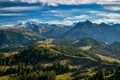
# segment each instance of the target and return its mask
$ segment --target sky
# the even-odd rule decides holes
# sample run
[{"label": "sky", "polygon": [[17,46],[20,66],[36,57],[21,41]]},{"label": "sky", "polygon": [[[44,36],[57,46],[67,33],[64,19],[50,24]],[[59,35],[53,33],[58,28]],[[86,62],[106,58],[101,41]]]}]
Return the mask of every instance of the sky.
[{"label": "sky", "polygon": [[0,0],[0,26],[12,26],[13,24],[17,24],[23,22],[21,23],[28,21],[35,21],[44,23],[55,24],[59,24],[70,25],[73,23],[75,23],[81,21],[89,20],[95,23],[99,23],[103,22],[108,23],[120,23],[120,0]]}]

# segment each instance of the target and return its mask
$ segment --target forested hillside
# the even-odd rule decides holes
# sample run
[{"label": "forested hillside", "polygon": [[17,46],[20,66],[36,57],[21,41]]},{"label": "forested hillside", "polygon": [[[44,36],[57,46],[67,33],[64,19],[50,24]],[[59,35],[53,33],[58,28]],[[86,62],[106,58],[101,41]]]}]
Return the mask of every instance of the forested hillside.
[{"label": "forested hillside", "polygon": [[[94,78],[99,72],[97,72],[101,69],[104,69],[109,72],[109,74],[106,72],[104,76],[108,76],[108,78],[103,80],[109,80],[107,79],[112,77],[114,77],[109,75],[114,75],[112,72],[112,70],[117,68],[119,66],[120,62],[118,59],[112,58],[105,56],[103,57],[108,58],[108,59],[101,59],[103,58],[96,55],[92,52],[88,50],[87,51],[77,47],[68,46],[49,43],[45,41],[39,41],[39,42],[35,44],[25,48],[17,51],[18,52],[14,52],[14,51],[10,53],[10,52],[0,54],[0,73],[1,77],[0,78],[2,79],[6,78],[12,80],[12,79],[19,80],[31,80],[29,79],[36,80],[57,80],[55,79],[59,80],[64,78],[65,80],[69,79],[71,80],[86,79],[90,80]],[[112,63],[109,59],[116,59]],[[67,75],[66,78],[64,75],[66,74]],[[60,76],[64,76],[65,77],[58,77]],[[100,72],[100,76],[102,76],[101,74]],[[102,57],[102,54],[101,55]]]}]

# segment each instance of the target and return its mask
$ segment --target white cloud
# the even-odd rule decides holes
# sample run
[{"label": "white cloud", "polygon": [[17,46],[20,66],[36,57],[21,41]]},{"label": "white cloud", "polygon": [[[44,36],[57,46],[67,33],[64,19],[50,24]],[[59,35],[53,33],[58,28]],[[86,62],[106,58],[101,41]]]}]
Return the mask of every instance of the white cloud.
[{"label": "white cloud", "polygon": [[18,11],[31,10],[36,10],[40,8],[41,7],[35,6],[23,6],[25,7],[21,6],[16,6],[14,7],[8,7],[0,8],[0,11]]},{"label": "white cloud", "polygon": [[[61,20],[55,20],[45,21],[50,24],[51,24],[55,23],[53,24],[58,24],[71,25],[73,23],[75,23],[79,21],[90,20],[96,23],[102,23],[100,22],[110,23],[111,22],[116,23],[120,23],[120,17],[119,13],[115,13],[111,12],[107,13],[109,12],[97,11],[88,11],[86,12],[90,14],[88,14],[75,16],[76,15],[72,15],[64,17],[63,18],[65,19]],[[61,13],[59,12],[63,13],[60,11],[50,11],[53,13]],[[34,21],[38,21],[39,20],[33,19]],[[58,16],[60,16],[59,14]],[[42,20],[41,22],[43,22]]]},{"label": "white cloud", "polygon": [[35,19],[30,19],[19,21],[19,20],[16,22],[24,24],[27,22],[31,22],[32,20],[32,22],[43,23],[55,24],[59,24],[70,25],[74,22],[79,22],[77,21],[64,20],[60,21],[62,20],[55,20],[45,21],[45,22],[41,20],[37,19],[33,18]]},{"label": "white cloud", "polygon": [[115,11],[120,11],[120,7],[118,6],[105,6],[104,8],[108,10]]},{"label": "white cloud", "polygon": [[[75,21],[66,20],[60,21],[62,20],[50,20],[52,21],[47,21],[47,23],[52,24],[61,24],[68,25],[72,25],[73,21],[74,23]],[[78,21],[77,20],[77,22],[78,22]]]},{"label": "white cloud", "polygon": [[72,25],[72,24],[77,22],[86,20],[89,16],[87,15],[78,15],[80,16],[75,16],[71,17],[73,16],[69,17],[68,17],[63,20],[56,20],[46,21],[50,24],[54,24],[52,23],[57,24],[61,24],[68,25]]},{"label": "white cloud", "polygon": [[94,15],[95,16],[102,17],[110,19],[120,19],[120,14],[119,13],[109,12],[97,11],[87,11],[90,13]]},{"label": "white cloud", "polygon": [[[79,14],[84,14],[84,13],[87,13],[88,9],[70,9],[70,10],[65,10],[63,9],[63,10],[48,10],[48,11],[45,11],[43,12],[42,16],[49,16],[45,14],[48,14],[48,13],[51,14],[51,16],[60,17],[60,18],[71,18],[71,17],[74,17],[76,15],[76,17],[80,17],[81,15],[79,16]],[[76,15],[76,13],[78,14]],[[84,10],[84,11],[83,11]],[[83,16],[83,15],[82,16]],[[85,16],[85,15],[84,15]]]},{"label": "white cloud", "polygon": [[64,20],[74,21],[74,22],[86,20],[90,20],[94,22],[99,23],[103,22],[108,23],[112,22],[115,23],[120,23],[120,14],[118,13],[109,12],[97,11],[88,11],[89,14],[76,16],[71,17],[73,16],[65,18]]},{"label": "white cloud", "polygon": [[78,15],[80,16],[68,17],[64,19],[66,20],[77,20],[86,19],[90,16],[86,15]]},{"label": "white cloud", "polygon": [[22,20],[22,21],[19,20],[16,22],[24,24],[27,22],[37,22],[38,23],[43,22],[41,20],[33,18],[33,19]]},{"label": "white cloud", "polygon": [[[45,4],[47,4],[53,6],[57,6],[59,4],[69,5],[73,5],[86,4],[120,4],[120,0],[4,0],[6,1],[15,1],[13,2],[17,1],[31,3],[35,3],[39,2]],[[2,0],[0,0],[0,1],[4,1]]]},{"label": "white cloud", "polygon": [[7,24],[0,26],[4,28],[7,27],[7,28],[10,27],[14,27],[16,25],[12,24]]},{"label": "white cloud", "polygon": [[14,13],[0,13],[0,16],[24,16],[26,14]]},{"label": "white cloud", "polygon": [[[93,19],[93,22],[95,22],[95,23],[101,23],[101,22],[110,23],[113,22],[113,23],[120,23],[120,14],[119,13],[114,13],[114,12],[103,12],[103,11],[87,11],[93,15],[94,15],[94,17],[96,17],[95,19]],[[98,18],[97,18],[98,17]]]},{"label": "white cloud", "polygon": [[105,12],[107,13],[100,13],[96,15],[101,16],[108,18],[109,19],[120,19],[120,14],[116,13],[111,13],[107,12],[109,13]]},{"label": "white cloud", "polygon": [[120,20],[118,19],[113,19],[101,18],[102,19],[97,19],[93,20],[93,22],[98,23],[102,23],[103,22],[108,23],[112,23],[110,22],[115,23],[120,23]]},{"label": "white cloud", "polygon": [[39,22],[41,21],[38,19],[28,19],[27,21]]}]

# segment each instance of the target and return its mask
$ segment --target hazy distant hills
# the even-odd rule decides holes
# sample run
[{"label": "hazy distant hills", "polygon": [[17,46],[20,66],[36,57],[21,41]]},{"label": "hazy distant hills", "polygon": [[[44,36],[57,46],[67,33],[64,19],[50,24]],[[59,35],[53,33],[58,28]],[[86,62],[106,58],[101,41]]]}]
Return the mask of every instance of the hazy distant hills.
[{"label": "hazy distant hills", "polygon": [[90,38],[101,41],[106,42],[120,42],[120,38],[119,36],[120,34],[119,25],[117,24],[113,26],[111,26],[107,24],[103,23],[99,24],[93,23],[87,20],[88,21],[82,22],[74,23],[74,25],[69,26],[54,24],[41,23],[37,22],[30,21],[23,23],[18,24],[12,27],[9,27],[5,28],[7,27],[0,28],[0,46],[4,47],[9,46],[15,44],[13,45],[18,45],[29,44],[40,39],[53,38],[65,40],[65,39],[70,40],[78,39],[83,38]]},{"label": "hazy distant hills", "polygon": [[117,42],[115,41],[119,42],[120,41],[120,37],[117,37],[120,35],[120,31],[117,29],[109,25],[104,23],[98,24],[93,23],[87,20],[86,22],[80,22],[76,24],[73,28],[70,29],[72,30],[67,31],[64,35],[63,33],[64,38],[68,39],[72,39],[85,38],[91,38],[102,41],[107,42]]}]

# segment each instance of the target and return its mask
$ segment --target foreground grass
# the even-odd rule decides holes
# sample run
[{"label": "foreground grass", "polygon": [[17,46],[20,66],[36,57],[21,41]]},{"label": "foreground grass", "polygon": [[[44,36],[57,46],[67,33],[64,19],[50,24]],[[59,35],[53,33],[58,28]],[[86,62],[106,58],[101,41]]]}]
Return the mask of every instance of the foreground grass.
[{"label": "foreground grass", "polygon": [[113,58],[105,56],[98,54],[96,54],[101,60],[111,62],[115,62],[120,63],[120,60]]},{"label": "foreground grass", "polygon": [[0,80],[9,80],[10,79],[9,75],[5,76],[0,76]]},{"label": "foreground grass", "polygon": [[56,76],[56,80],[72,80],[72,76],[71,78],[72,72],[67,72],[69,73],[66,73],[59,75]]},{"label": "foreground grass", "polygon": [[0,76],[0,80],[14,80],[11,78],[17,74],[12,74],[8,75]]}]

